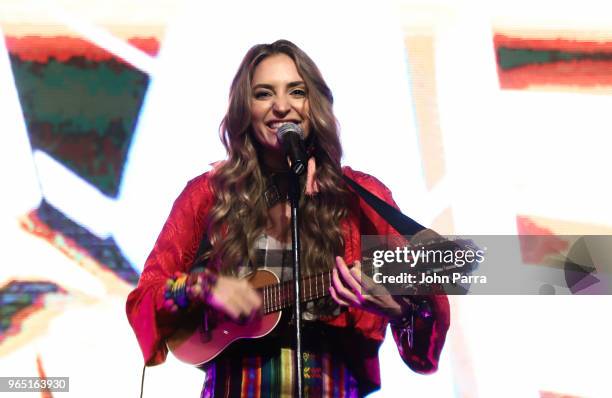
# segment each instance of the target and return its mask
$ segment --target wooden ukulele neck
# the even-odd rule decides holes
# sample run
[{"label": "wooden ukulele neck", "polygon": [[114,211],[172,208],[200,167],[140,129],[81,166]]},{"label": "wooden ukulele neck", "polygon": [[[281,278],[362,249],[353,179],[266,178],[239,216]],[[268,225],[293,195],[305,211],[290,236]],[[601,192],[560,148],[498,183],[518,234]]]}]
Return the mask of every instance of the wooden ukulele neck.
[{"label": "wooden ukulele neck", "polygon": [[[265,314],[278,311],[290,307],[294,302],[295,292],[293,280],[271,285],[264,286],[258,289],[262,296],[263,300],[263,309]],[[300,283],[301,293],[300,302],[308,302],[328,295],[331,284],[331,280],[332,270],[303,278]]]}]

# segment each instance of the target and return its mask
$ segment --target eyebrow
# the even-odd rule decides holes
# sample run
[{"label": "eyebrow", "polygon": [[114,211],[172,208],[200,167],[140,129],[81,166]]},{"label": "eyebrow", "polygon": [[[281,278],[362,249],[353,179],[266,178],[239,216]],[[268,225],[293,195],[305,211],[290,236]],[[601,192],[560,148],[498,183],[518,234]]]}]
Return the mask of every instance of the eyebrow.
[{"label": "eyebrow", "polygon": [[[299,86],[305,86],[305,83],[302,81],[294,81],[287,84],[288,89],[289,88],[293,88]],[[262,88],[273,90],[274,86],[269,84],[261,83],[254,86],[253,85],[253,89]]]}]

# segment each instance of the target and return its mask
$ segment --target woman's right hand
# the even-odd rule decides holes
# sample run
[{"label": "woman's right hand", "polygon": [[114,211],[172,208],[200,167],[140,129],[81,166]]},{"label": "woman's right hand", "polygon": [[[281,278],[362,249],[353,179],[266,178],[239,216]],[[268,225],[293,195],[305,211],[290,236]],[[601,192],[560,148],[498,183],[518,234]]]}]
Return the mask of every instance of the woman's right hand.
[{"label": "woman's right hand", "polygon": [[239,323],[245,323],[250,321],[260,315],[260,311],[262,307],[262,299],[255,289],[249,284],[247,280],[229,276],[223,276],[219,275],[208,297],[207,304],[222,313],[228,316],[233,320]]}]

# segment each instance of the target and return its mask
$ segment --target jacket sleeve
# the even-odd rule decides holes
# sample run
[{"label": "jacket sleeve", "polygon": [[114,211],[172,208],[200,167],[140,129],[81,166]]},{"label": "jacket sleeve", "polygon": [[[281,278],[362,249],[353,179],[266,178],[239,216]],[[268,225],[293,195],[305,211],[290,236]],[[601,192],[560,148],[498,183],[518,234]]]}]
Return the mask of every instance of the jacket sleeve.
[{"label": "jacket sleeve", "polygon": [[159,235],[152,251],[148,257],[136,288],[129,294],[126,305],[126,309],[128,320],[134,331],[144,357],[145,364],[149,366],[160,364],[165,361],[168,351],[164,339],[174,331],[178,315],[169,313],[163,306],[165,282],[177,272],[188,272],[192,264],[201,240],[205,231],[206,215],[212,201],[212,194],[208,185],[207,173],[190,181],[175,201],[168,218]]},{"label": "jacket sleeve", "polygon": [[[414,371],[420,373],[432,373],[437,370],[440,356],[450,324],[450,308],[447,296],[442,294],[420,296],[428,305],[432,315],[426,319],[416,314],[414,320],[411,331],[391,325],[391,329],[400,354],[405,363]],[[400,234],[383,219],[364,201],[360,198],[360,206],[362,210],[362,221],[361,226],[363,234],[392,235]],[[392,206],[398,208],[392,197],[390,190],[374,177],[353,171],[350,176],[371,192]],[[410,343],[410,332],[413,332],[412,345]]]}]

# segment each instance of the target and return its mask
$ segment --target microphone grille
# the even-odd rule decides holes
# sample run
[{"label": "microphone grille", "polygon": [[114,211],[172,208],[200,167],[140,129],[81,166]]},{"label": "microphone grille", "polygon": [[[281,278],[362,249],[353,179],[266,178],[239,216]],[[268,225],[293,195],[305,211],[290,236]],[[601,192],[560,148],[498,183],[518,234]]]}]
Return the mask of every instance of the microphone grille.
[{"label": "microphone grille", "polygon": [[284,138],[285,135],[291,133],[297,133],[301,140],[304,140],[304,133],[300,126],[294,123],[285,123],[277,129],[277,138],[282,142]]}]

